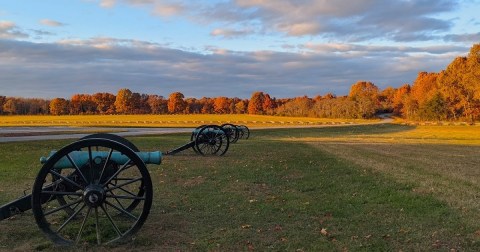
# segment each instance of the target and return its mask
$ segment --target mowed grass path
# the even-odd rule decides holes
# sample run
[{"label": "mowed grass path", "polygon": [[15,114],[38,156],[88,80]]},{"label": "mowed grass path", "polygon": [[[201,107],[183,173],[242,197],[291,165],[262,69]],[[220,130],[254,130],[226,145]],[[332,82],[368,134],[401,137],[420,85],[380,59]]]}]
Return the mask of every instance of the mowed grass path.
[{"label": "mowed grass path", "polygon": [[[166,157],[161,166],[150,166],[155,191],[153,208],[146,223],[134,241],[115,246],[116,250],[159,251],[170,250],[265,251],[269,250],[306,251],[416,251],[445,250],[480,251],[479,194],[480,134],[477,127],[417,127],[394,125],[370,125],[362,126],[309,129],[253,130],[251,139],[234,144],[225,157],[200,157],[190,151],[171,157]],[[0,202],[4,203],[22,193],[33,181],[39,168],[38,157],[69,142],[38,141],[40,142],[0,144]],[[37,228],[30,212],[0,223],[0,250],[56,250]],[[184,134],[129,138],[143,150],[166,150],[184,143],[188,137],[185,133]],[[111,246],[94,249],[111,250]]]},{"label": "mowed grass path", "polygon": [[203,124],[216,124],[231,123],[239,125],[246,125],[249,127],[270,127],[293,126],[309,126],[339,124],[349,124],[374,122],[379,120],[347,119],[333,119],[300,117],[287,117],[258,115],[238,114],[226,114],[222,115],[210,114],[191,114],[189,115],[83,115],[51,116],[47,115],[43,116],[0,116],[0,127],[21,126],[64,126],[83,127],[87,126],[98,127],[196,127]]}]

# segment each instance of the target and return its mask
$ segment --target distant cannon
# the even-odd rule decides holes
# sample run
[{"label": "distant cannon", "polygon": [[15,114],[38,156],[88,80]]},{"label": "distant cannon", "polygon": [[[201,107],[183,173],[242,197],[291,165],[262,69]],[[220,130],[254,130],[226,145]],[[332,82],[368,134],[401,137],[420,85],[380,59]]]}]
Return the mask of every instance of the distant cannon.
[{"label": "distant cannon", "polygon": [[248,139],[250,134],[250,132],[247,126],[241,125],[236,125],[228,123],[226,124],[222,124],[221,126],[222,128],[230,138],[231,143],[235,143],[240,139]]},{"label": "distant cannon", "polygon": [[90,135],[68,145],[57,151],[51,151],[47,157],[41,157],[40,161],[43,165],[36,178],[32,189],[32,193],[8,203],[0,207],[0,221],[18,213],[32,209],[37,224],[42,231],[54,242],[61,245],[69,245],[83,243],[107,244],[118,241],[124,241],[139,230],[144,223],[150,211],[153,195],[152,182],[146,164],[160,164],[165,155],[172,155],[191,148],[201,155],[223,155],[227,152],[230,141],[229,136],[222,127],[214,125],[206,125],[193,130],[190,142],[173,150],[165,151],[141,152],[133,143],[122,137],[111,134],[96,134]]}]

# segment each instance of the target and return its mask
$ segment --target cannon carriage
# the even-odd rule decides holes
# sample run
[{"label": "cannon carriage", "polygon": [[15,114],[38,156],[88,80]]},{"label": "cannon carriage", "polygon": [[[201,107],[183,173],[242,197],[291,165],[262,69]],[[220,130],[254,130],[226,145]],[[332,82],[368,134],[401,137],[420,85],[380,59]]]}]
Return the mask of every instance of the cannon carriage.
[{"label": "cannon carriage", "polygon": [[197,128],[192,132],[191,141],[184,145],[169,151],[141,152],[133,143],[122,137],[111,134],[96,134],[90,135],[68,145],[57,151],[50,152],[48,156],[39,158],[42,166],[35,180],[31,194],[19,198],[0,207],[0,221],[16,214],[31,209],[38,227],[55,243],[61,245],[68,245],[86,243],[106,244],[119,241],[124,241],[139,230],[146,220],[151,208],[153,196],[153,186],[146,164],[160,164],[165,155],[173,155],[190,148],[202,155],[223,155],[227,152],[230,142],[230,137],[222,127],[213,125],[207,125]]}]

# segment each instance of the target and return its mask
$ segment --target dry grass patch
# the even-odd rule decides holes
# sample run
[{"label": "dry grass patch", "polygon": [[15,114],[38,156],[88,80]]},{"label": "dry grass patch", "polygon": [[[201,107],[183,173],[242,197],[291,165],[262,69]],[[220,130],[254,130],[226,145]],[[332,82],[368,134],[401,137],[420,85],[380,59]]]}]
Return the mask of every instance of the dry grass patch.
[{"label": "dry grass patch", "polygon": [[206,124],[216,124],[231,123],[239,125],[246,125],[249,127],[281,127],[331,125],[335,124],[339,125],[377,122],[379,120],[343,119],[332,119],[299,117],[287,117],[258,115],[238,114],[217,115],[211,114],[192,114],[188,115],[96,115],[38,116],[0,116],[0,127],[21,126],[61,126],[84,127],[183,127],[195,127]]}]

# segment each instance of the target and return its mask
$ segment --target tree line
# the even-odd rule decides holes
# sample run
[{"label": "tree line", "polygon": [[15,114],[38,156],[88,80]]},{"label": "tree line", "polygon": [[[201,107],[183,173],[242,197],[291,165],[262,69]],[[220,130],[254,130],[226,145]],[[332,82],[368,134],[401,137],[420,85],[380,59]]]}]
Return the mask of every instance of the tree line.
[{"label": "tree line", "polygon": [[73,94],[70,99],[56,98],[49,100],[33,98],[24,98],[0,96],[0,114],[9,115],[34,115],[41,114],[64,115],[103,114],[248,114],[315,117],[330,118],[371,118],[380,113],[393,113],[398,116],[414,120],[467,120],[473,122],[479,119],[480,113],[480,44],[474,44],[466,57],[457,57],[445,69],[438,73],[420,72],[412,85],[405,84],[398,88],[388,87],[381,91],[374,83],[367,81],[359,81],[351,86],[349,94],[345,96],[337,96],[331,93],[309,97],[305,96],[299,97],[278,99],[263,92],[254,92],[249,99],[221,97],[186,98],[181,92],[175,92],[166,97],[155,94],[142,94],[134,92],[126,88],[118,90],[116,95],[109,93],[81,94]]}]

